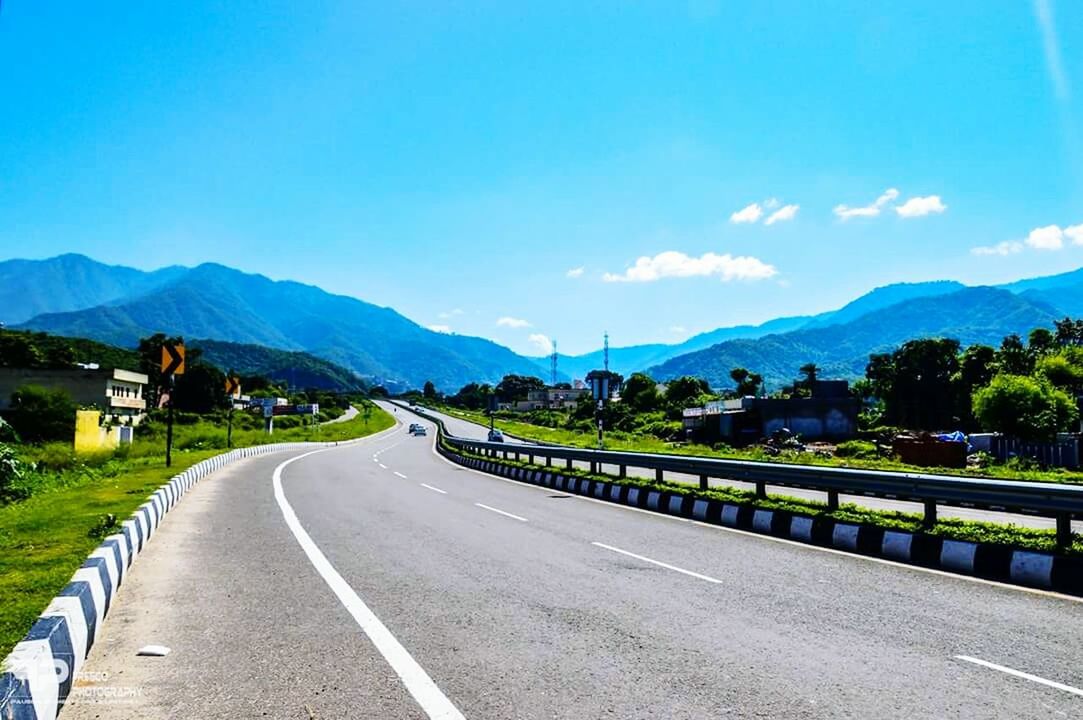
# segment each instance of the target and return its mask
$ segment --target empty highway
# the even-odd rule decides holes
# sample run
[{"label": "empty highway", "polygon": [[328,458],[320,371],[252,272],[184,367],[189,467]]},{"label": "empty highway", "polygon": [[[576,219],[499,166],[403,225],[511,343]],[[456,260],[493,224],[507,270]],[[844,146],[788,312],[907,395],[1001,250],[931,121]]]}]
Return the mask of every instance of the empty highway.
[{"label": "empty highway", "polygon": [[[313,452],[286,452],[244,461],[204,479],[166,519],[123,586],[63,718],[671,718],[1034,718],[1083,716],[1083,604],[1070,599],[931,572],[666,517],[507,481],[460,468],[434,454],[431,422],[428,437],[409,437],[403,426],[349,446]],[[154,643],[171,648],[166,657],[137,657],[138,648]],[[401,409],[395,414],[405,424],[418,419]]]}]

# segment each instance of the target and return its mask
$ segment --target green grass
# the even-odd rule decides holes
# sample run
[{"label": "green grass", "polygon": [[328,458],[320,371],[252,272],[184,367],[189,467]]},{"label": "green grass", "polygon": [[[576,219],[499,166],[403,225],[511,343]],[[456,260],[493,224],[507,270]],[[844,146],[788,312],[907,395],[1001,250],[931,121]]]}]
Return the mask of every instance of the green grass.
[{"label": "green grass", "polygon": [[[1046,552],[1057,552],[1055,531],[1021,527],[1015,525],[941,518],[932,528],[923,528],[921,514],[874,510],[851,504],[843,504],[835,511],[829,510],[826,504],[793,497],[773,495],[768,498],[757,498],[754,492],[730,487],[715,486],[703,491],[696,485],[670,481],[658,482],[649,478],[628,477],[623,478],[576,469],[567,470],[562,467],[554,470],[564,475],[596,479],[642,489],[674,492],[700,499],[710,499],[759,509],[784,511],[811,517],[823,517],[845,522],[855,523],[911,532],[924,532],[949,539],[1000,544],[1018,548]],[[1071,547],[1059,552],[1074,555],[1083,555],[1083,537],[1076,535]],[[517,467],[538,469],[544,465],[517,461],[499,461],[505,464]]]},{"label": "green grass", "polygon": [[[225,450],[225,430],[204,422],[177,426],[172,468],[164,468],[164,441],[153,435],[137,440],[130,450],[85,458],[76,458],[66,444],[54,444],[22,449],[21,456],[38,467],[29,498],[0,507],[0,659],[6,655],[25,633],[54,595],[68,582],[75,570],[108,532],[105,518],[110,514],[122,522],[159,486],[191,465]],[[347,440],[378,432],[394,425],[394,417],[375,407],[367,424],[361,416],[314,431],[298,427],[275,432],[271,437],[255,431],[234,432],[234,447],[274,442]]]},{"label": "green grass", "polygon": [[[1039,470],[1016,464],[997,464],[979,468],[932,468],[909,465],[890,458],[870,458],[864,453],[848,457],[837,456],[826,458],[808,452],[784,451],[776,456],[769,455],[760,448],[739,449],[726,447],[718,448],[695,443],[679,444],[670,443],[648,435],[608,431],[605,435],[605,449],[649,453],[663,453],[744,460],[905,472],[934,473],[961,476],[1039,482],[1083,483],[1083,472],[1058,469]],[[495,426],[507,433],[525,439],[593,449],[597,444],[597,433],[585,433],[560,428],[556,429],[504,418],[497,415]],[[441,406],[441,411],[453,416],[487,426],[490,418],[482,413]]]}]

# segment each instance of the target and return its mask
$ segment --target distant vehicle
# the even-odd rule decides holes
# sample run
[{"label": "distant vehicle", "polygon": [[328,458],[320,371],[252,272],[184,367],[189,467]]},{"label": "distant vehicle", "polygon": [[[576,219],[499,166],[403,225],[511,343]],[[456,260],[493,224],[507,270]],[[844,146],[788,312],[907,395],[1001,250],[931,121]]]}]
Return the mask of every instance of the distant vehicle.
[{"label": "distant vehicle", "polygon": [[502,431],[498,429],[491,429],[488,434],[488,442],[504,442],[504,437]]},{"label": "distant vehicle", "polygon": [[411,433],[411,434],[415,432],[418,427],[421,427],[416,423],[412,423],[409,425],[408,432]]},{"label": "distant vehicle", "polygon": [[426,436],[427,432],[425,426],[418,425],[412,432],[413,435],[418,436]]}]

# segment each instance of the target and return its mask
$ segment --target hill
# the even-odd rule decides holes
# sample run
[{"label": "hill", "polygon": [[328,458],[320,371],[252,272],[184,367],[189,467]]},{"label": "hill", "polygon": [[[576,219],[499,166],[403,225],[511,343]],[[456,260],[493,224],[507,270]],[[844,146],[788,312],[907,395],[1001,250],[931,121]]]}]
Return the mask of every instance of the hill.
[{"label": "hill", "polygon": [[312,388],[335,391],[354,391],[363,389],[363,384],[359,376],[346,368],[305,352],[280,350],[257,345],[234,343],[215,340],[191,340],[190,345],[202,349],[204,360],[226,372],[231,370],[242,375],[260,375],[294,388]]},{"label": "hill", "polygon": [[976,286],[951,293],[911,299],[866,314],[850,322],[818,328],[806,328],[756,339],[730,340],[704,350],[676,357],[651,368],[648,372],[660,381],[688,374],[704,377],[716,388],[732,385],[728,372],[735,367],[744,367],[762,374],[771,389],[790,382],[798,375],[798,367],[809,362],[817,363],[824,377],[856,378],[862,375],[870,353],[888,351],[911,339],[926,337],[945,337],[957,339],[964,345],[975,343],[998,344],[1004,336],[1013,333],[1024,334],[1039,326],[1049,326],[1064,313],[1046,303],[1000,289]]},{"label": "hill", "polygon": [[59,334],[83,336],[131,348],[139,338],[156,332],[246,344],[256,344],[284,350],[304,351],[341,365],[371,381],[400,389],[419,387],[430,378],[440,389],[453,390],[475,380],[494,382],[507,373],[537,373],[534,362],[486,339],[432,332],[392,310],[295,282],[277,281],[214,264],[206,264],[187,271],[158,288],[118,303],[69,312],[41,314],[24,323],[25,327]]},{"label": "hill", "polygon": [[150,291],[165,284],[187,272],[187,268],[169,267],[149,273],[126,267],[105,265],[79,254],[68,254],[45,260],[11,260],[0,262],[0,324],[15,325],[43,313],[72,311],[111,303]]}]

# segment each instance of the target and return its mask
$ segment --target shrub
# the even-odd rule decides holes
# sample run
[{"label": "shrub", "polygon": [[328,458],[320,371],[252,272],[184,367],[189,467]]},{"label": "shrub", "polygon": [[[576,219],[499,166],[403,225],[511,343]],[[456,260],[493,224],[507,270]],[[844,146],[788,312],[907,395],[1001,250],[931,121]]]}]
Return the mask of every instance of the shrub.
[{"label": "shrub", "polygon": [[973,396],[973,412],[984,428],[1016,436],[1025,440],[1045,441],[1052,440],[1058,431],[1066,428],[1078,419],[1078,411],[1074,401],[1066,392],[1054,388],[1044,377],[1038,378],[1027,376],[1000,374],[993,378],[989,385],[976,391]]},{"label": "shrub", "polygon": [[5,444],[0,444],[0,502],[9,502],[25,496],[19,489],[19,482],[23,477],[25,468],[16,455],[13,448]]},{"label": "shrub", "polygon": [[58,440],[71,440],[74,436],[76,406],[66,391],[58,389],[49,389],[38,386],[29,385],[18,388],[12,395],[11,409],[8,418],[12,426],[25,442],[36,443]]}]

